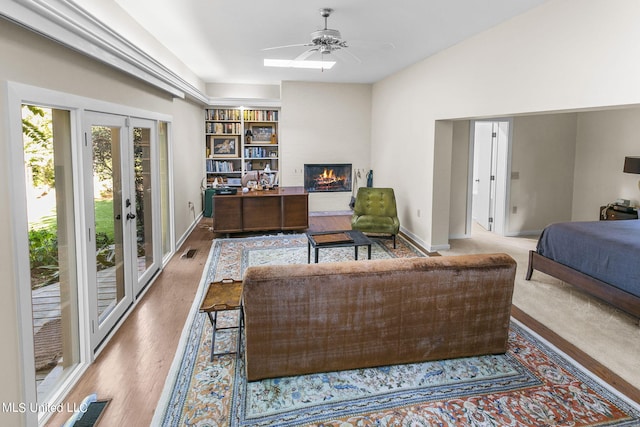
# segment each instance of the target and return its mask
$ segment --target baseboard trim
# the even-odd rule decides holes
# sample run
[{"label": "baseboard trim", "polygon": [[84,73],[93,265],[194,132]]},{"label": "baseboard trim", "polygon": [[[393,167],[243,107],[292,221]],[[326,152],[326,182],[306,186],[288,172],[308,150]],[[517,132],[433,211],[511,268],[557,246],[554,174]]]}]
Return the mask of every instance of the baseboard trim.
[{"label": "baseboard trim", "polygon": [[523,231],[509,232],[505,233],[503,237],[521,237],[536,236],[541,234],[543,230],[521,230]]},{"label": "baseboard trim", "polygon": [[400,232],[403,236],[409,240],[415,245],[428,254],[434,254],[438,252],[436,251],[442,250],[446,250],[450,249],[450,244],[442,245],[438,245],[432,246],[428,244],[414,234],[410,232],[405,228],[401,226],[400,228]]},{"label": "baseboard trim", "polygon": [[203,217],[203,212],[201,212],[196,219],[194,217],[194,221],[176,243],[175,249],[175,253],[177,253],[179,249],[193,231],[200,222]]},{"label": "baseboard trim", "polygon": [[311,217],[322,216],[351,216],[354,212],[350,210],[345,210],[347,211],[319,211],[309,212],[309,216]]}]

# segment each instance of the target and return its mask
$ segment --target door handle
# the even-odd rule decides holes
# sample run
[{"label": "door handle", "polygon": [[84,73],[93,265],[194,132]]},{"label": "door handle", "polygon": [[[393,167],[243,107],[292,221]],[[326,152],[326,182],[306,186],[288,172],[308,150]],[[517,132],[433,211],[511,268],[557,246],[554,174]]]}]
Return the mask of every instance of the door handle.
[{"label": "door handle", "polygon": [[135,219],[136,217],[136,215],[131,213],[127,213],[126,219],[127,218],[128,220]]},{"label": "door handle", "polygon": [[116,220],[120,220],[121,219],[121,215],[119,214],[118,213],[115,217]]}]

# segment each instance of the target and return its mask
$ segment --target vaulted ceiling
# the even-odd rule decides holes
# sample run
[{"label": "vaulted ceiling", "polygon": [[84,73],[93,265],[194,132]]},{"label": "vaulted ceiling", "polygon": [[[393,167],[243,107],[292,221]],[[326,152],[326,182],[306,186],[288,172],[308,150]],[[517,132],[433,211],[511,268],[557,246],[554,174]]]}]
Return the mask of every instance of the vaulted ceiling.
[{"label": "vaulted ceiling", "polygon": [[[205,82],[263,84],[275,84],[285,80],[362,83],[372,83],[472,36],[541,4],[547,0],[397,0],[392,2],[377,0],[308,1],[292,0],[233,1],[225,0],[115,0],[128,14],[165,46]],[[324,55],[325,60],[337,56],[337,64],[330,70],[279,68],[264,67],[263,59],[294,59],[309,47],[299,46],[267,51],[261,49],[276,46],[309,43],[312,32],[324,28],[324,20],[318,11],[322,8],[334,8],[328,20],[328,28],[339,30],[353,55],[341,52]],[[319,60],[322,55],[316,54],[306,60]]]}]

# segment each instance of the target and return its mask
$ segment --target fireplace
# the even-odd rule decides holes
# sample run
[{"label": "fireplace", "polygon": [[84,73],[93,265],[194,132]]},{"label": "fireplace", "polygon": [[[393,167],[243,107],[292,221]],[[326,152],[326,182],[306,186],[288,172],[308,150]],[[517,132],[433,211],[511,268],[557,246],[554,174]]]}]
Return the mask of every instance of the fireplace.
[{"label": "fireplace", "polygon": [[347,192],[352,190],[352,164],[304,164],[304,187],[309,192]]}]

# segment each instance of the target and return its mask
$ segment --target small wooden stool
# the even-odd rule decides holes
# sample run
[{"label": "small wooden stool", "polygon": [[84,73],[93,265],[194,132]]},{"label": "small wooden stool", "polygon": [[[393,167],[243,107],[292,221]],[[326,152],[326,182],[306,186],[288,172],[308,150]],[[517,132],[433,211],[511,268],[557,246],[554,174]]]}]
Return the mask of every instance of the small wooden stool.
[{"label": "small wooden stool", "polygon": [[[199,311],[207,314],[211,322],[213,330],[212,334],[211,355],[210,360],[212,361],[215,356],[220,355],[233,354],[240,355],[241,347],[241,340],[243,324],[242,297],[242,281],[238,281],[231,279],[223,279],[222,281],[210,283],[209,287],[203,300]],[[225,329],[238,329],[236,351],[231,351],[215,353],[215,339],[217,330],[222,330]],[[217,314],[221,311],[229,311],[232,310],[238,310],[238,326],[217,328]]]}]

